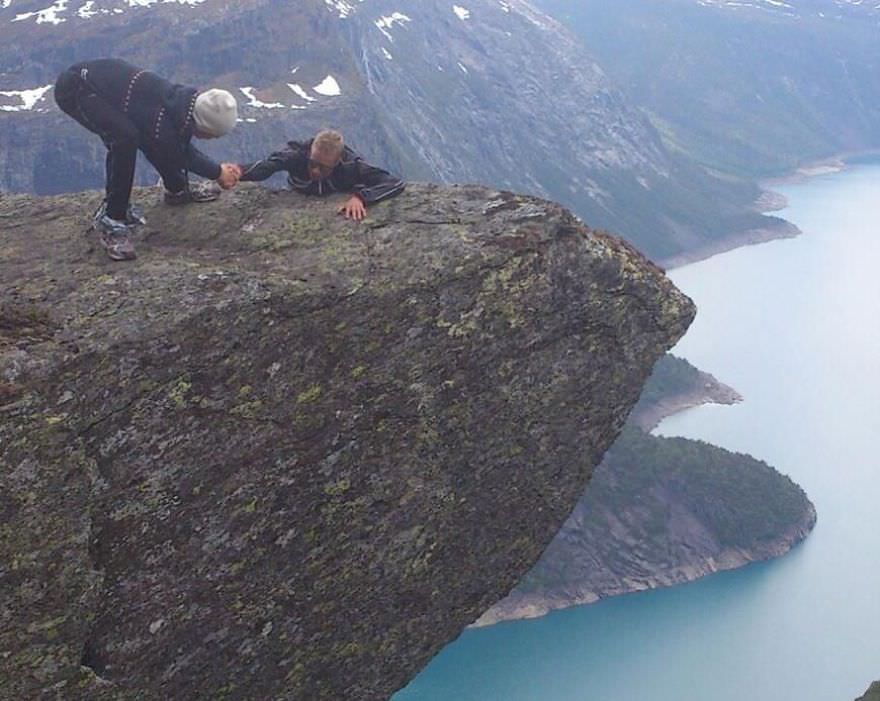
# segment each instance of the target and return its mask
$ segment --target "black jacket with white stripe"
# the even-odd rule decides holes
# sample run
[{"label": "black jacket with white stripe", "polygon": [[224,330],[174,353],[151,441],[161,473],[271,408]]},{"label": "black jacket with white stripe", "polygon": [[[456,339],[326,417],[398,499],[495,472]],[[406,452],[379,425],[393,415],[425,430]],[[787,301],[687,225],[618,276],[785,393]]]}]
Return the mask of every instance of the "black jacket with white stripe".
[{"label": "black jacket with white stripe", "polygon": [[268,158],[243,166],[242,181],[261,181],[280,171],[287,171],[289,184],[295,190],[304,194],[324,196],[339,192],[351,192],[359,196],[367,206],[398,195],[406,188],[401,179],[364,161],[356,152],[346,146],[341,160],[327,177],[314,181],[309,178],[308,167],[312,143],[312,139],[304,142],[290,141],[286,149],[271,154]]}]

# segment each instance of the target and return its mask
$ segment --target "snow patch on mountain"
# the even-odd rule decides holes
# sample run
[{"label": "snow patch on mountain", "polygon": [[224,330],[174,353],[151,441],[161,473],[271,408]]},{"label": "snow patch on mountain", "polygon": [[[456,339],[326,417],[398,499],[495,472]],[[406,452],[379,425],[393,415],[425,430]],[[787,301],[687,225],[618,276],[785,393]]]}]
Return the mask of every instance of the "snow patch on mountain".
[{"label": "snow patch on mountain", "polygon": [[[277,101],[267,102],[261,99],[257,94],[258,89],[252,86],[244,86],[237,89],[248,99],[243,107],[265,110],[276,110],[280,109],[303,110],[313,103],[318,102],[319,98],[313,96],[298,83],[286,83],[287,87],[307,104],[297,104],[287,105]],[[343,94],[339,84],[334,76],[328,74],[321,82],[310,89],[318,95],[328,97],[335,97]],[[298,71],[297,67],[292,71],[293,75]]]},{"label": "snow patch on mountain", "polygon": [[337,14],[340,19],[345,19],[355,11],[359,3],[364,1],[362,0],[325,0],[325,4],[327,5],[329,10]]},{"label": "snow patch on mountain", "polygon": [[[16,22],[32,20],[37,24],[60,25],[71,19],[88,20],[100,15],[119,15],[124,13],[127,8],[143,8],[161,4],[173,4],[189,6],[201,5],[207,0],[124,0],[98,2],[98,0],[87,0],[78,5],[75,9],[71,6],[71,0],[56,0],[52,5],[41,9],[18,13],[9,21]],[[0,10],[12,8],[17,0],[0,0]],[[19,7],[22,2],[18,1]]]},{"label": "snow patch on mountain", "polygon": [[317,98],[310,96],[299,84],[295,83],[287,83],[288,87],[297,95],[305,101],[308,102],[315,102]]},{"label": "snow patch on mountain", "polygon": [[68,0],[57,0],[52,6],[36,11],[24,13],[16,15],[12,22],[17,22],[33,18],[37,24],[41,24],[48,23],[54,25],[59,25],[67,20],[59,16],[60,13],[66,11]]},{"label": "snow patch on mountain", "polygon": [[400,12],[395,12],[390,15],[381,17],[374,22],[375,26],[391,41],[394,41],[393,37],[389,30],[393,28],[395,24],[401,25],[402,26],[412,21],[410,17]]},{"label": "snow patch on mountain", "polygon": [[[51,84],[39,88],[19,90],[0,91],[0,111],[9,112],[17,112],[33,110],[38,103],[44,99],[46,94],[53,87]],[[14,104],[1,104],[6,102]]]},{"label": "snow patch on mountain", "polygon": [[256,97],[255,91],[255,87],[245,86],[238,89],[247,97],[249,101],[246,106],[250,107],[268,109],[278,109],[283,108],[286,106],[278,102],[268,103],[264,102]]},{"label": "snow patch on mountain", "polygon": [[313,90],[320,95],[329,96],[337,96],[341,95],[341,89],[336,79],[332,75],[328,75],[319,85],[313,87]]}]

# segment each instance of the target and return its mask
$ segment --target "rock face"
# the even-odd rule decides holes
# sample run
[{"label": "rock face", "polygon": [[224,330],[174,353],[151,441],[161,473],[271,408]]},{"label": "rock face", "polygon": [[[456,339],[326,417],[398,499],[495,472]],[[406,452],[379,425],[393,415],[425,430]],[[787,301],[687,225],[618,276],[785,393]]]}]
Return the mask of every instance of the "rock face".
[{"label": "rock face", "polygon": [[476,187],[411,186],[407,193],[373,209],[364,225],[338,218],[333,201],[308,200],[291,193],[245,187],[213,204],[170,209],[151,202],[159,193],[140,191],[150,223],[138,240],[139,260],[129,265],[110,264],[82,232],[99,195],[0,198],[0,533],[1,699],[386,699],[526,572],[565,520],[602,454],[617,435],[655,360],[681,336],[695,312],[689,300],[635,250],[611,236],[590,230],[557,205]]},{"label": "rock face", "polygon": [[[50,88],[59,72],[75,61],[102,55],[117,55],[189,85],[226,87],[240,99],[242,122],[228,138],[201,146],[219,158],[241,160],[262,158],[289,140],[306,138],[323,126],[338,126],[365,156],[401,172],[404,177],[442,182],[479,182],[549,198],[563,203],[591,224],[623,235],[657,261],[735,233],[781,223],[750,210],[759,190],[754,184],[718,178],[665,144],[643,113],[631,107],[594,58],[566,29],[522,0],[471,0],[464,9],[444,0],[278,1],[270,0],[135,3],[124,0],[93,0],[84,13],[76,2],[58,8],[52,21],[27,14],[45,8],[48,0],[10,0],[0,3],[0,190],[52,194],[103,185],[103,152],[99,141],[56,110]],[[141,170],[141,183],[156,182],[151,169]]]},{"label": "rock face", "polygon": [[880,682],[874,682],[865,694],[856,701],[876,701],[880,700]]}]

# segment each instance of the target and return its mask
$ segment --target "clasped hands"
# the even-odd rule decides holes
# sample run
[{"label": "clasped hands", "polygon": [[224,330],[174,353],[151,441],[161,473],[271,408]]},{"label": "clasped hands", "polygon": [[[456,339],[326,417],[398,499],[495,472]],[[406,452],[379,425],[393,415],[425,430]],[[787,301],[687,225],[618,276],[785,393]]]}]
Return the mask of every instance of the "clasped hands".
[{"label": "clasped hands", "polygon": [[[216,182],[225,190],[230,190],[236,187],[244,173],[242,166],[238,164],[230,163],[223,163],[221,166],[221,174]],[[365,218],[366,214],[366,207],[362,198],[355,195],[348,200],[338,209],[338,213],[343,215],[347,218],[359,222]]]},{"label": "clasped hands", "polygon": [[243,174],[243,170],[240,165],[231,163],[223,163],[221,166],[221,176],[215,181],[225,190],[230,190],[237,186]]}]

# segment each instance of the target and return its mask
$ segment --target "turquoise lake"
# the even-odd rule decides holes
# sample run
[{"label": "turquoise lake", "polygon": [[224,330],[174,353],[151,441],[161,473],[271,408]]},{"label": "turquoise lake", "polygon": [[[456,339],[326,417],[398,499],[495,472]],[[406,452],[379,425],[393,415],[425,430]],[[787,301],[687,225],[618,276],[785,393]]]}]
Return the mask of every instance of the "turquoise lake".
[{"label": "turquoise lake", "polygon": [[789,208],[780,214],[804,230],[801,237],[744,248],[672,271],[670,276],[699,306],[698,318],[674,352],[739,390],[746,402],[733,407],[704,406],[672,417],[661,425],[657,433],[698,438],[763,459],[802,485],[818,509],[819,524],[806,542],[784,557],[678,587],[625,596],[550,614],[544,618],[467,631],[447,648],[393,701],[852,701],[880,676],[880,164],[859,164],[843,172],[775,188],[789,197]]}]

